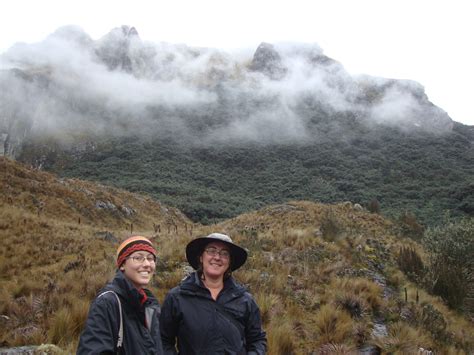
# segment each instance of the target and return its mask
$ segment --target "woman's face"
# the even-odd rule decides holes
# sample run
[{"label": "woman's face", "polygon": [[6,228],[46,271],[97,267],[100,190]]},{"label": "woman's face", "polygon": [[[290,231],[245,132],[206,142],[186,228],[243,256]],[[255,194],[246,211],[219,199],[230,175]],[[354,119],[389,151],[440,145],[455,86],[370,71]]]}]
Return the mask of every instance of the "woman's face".
[{"label": "woman's face", "polygon": [[221,242],[216,241],[211,243],[207,244],[200,258],[200,260],[203,266],[203,272],[206,278],[222,278],[227,270],[230,266],[230,251],[226,244]]},{"label": "woman's face", "polygon": [[128,278],[137,289],[140,289],[146,286],[150,281],[155,271],[156,266],[155,261],[155,257],[150,253],[146,251],[137,251],[128,256],[125,261],[120,268],[124,273],[127,278]]}]

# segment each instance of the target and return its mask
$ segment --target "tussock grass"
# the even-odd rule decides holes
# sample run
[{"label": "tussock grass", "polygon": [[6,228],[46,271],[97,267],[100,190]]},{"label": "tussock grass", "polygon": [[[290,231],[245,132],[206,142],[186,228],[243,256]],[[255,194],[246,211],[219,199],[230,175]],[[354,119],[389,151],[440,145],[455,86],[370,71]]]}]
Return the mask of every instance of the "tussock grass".
[{"label": "tussock grass", "polygon": [[295,330],[292,324],[286,319],[284,318],[275,326],[272,324],[268,326],[267,330],[268,348],[269,348],[268,355],[291,355],[297,353],[297,349],[295,337]]},{"label": "tussock grass", "polygon": [[259,292],[254,295],[256,301],[259,306],[262,320],[263,324],[268,324],[273,315],[278,312],[279,309],[281,313],[281,307],[279,307],[281,304],[281,298],[277,295],[273,294],[269,294],[261,292]]},{"label": "tussock grass", "polygon": [[433,347],[433,341],[425,332],[419,329],[416,329],[406,324],[398,322],[391,325],[389,328],[387,337],[376,339],[374,341],[384,352],[392,354],[417,354],[420,348],[429,349]]},{"label": "tussock grass", "polygon": [[384,302],[381,296],[382,290],[380,286],[371,281],[364,278],[332,278],[330,288],[329,286],[329,291],[323,299],[327,302],[348,303],[352,302],[360,304],[364,311],[369,311],[376,312],[382,308],[384,304]]},{"label": "tussock grass", "polygon": [[[327,351],[344,354],[367,342],[377,341],[370,338],[375,317],[385,319],[390,335],[381,341],[384,351],[398,352],[423,347],[432,347],[441,353],[473,352],[474,326],[466,318],[446,307],[442,302],[408,281],[396,264],[396,253],[406,240],[389,235],[394,226],[381,216],[355,210],[348,204],[326,205],[303,201],[268,207],[214,225],[204,226],[193,224],[178,212],[146,197],[77,180],[60,180],[49,174],[31,171],[17,164],[7,162],[7,173],[0,176],[0,282],[0,344],[7,346],[54,343],[66,353],[74,353],[92,299],[115,272],[115,252],[119,242],[129,235],[132,222],[135,234],[142,234],[153,239],[158,251],[157,271],[150,288],[161,302],[170,289],[178,284],[186,273],[185,245],[193,238],[213,232],[227,233],[238,243],[249,250],[249,258],[245,266],[233,275],[251,291],[260,307],[269,342],[269,354],[306,354]],[[323,220],[329,216],[338,222],[341,232],[334,241],[326,240],[321,231]],[[136,211],[135,215],[127,216],[95,207],[95,200],[108,201],[117,206],[128,206]],[[381,287],[371,279],[374,272],[379,273],[393,290],[393,298],[386,300]],[[426,323],[441,315],[447,325],[431,329]],[[117,242],[103,240],[95,233],[109,231],[117,238]],[[406,243],[425,259],[422,247],[408,239]],[[403,287],[408,287],[408,304],[404,303]],[[419,304],[414,303],[417,287],[419,291]],[[442,329],[443,337],[433,335],[437,329]],[[411,314],[408,318],[403,316],[403,312]]]},{"label": "tussock grass", "polygon": [[322,345],[330,343],[339,344],[349,344],[353,334],[353,322],[350,316],[345,312],[330,304],[326,304],[319,309],[314,318],[314,326],[318,344]]},{"label": "tussock grass", "polygon": [[324,344],[318,349],[316,353],[319,355],[353,355],[357,353],[357,349],[355,347],[346,345],[344,344]]},{"label": "tussock grass", "polygon": [[80,324],[74,324],[72,316],[69,309],[63,308],[55,313],[51,321],[48,333],[48,342],[62,346],[66,345],[69,341],[75,335],[76,331]]}]

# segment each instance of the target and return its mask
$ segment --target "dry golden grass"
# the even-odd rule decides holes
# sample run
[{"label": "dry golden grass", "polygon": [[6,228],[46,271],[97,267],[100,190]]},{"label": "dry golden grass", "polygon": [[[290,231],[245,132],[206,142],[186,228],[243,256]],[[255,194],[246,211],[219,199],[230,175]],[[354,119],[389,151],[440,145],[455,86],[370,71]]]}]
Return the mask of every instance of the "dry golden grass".
[{"label": "dry golden grass", "polygon": [[417,354],[420,348],[429,349],[433,347],[433,340],[423,330],[417,329],[403,323],[394,323],[389,327],[388,336],[374,340],[374,342],[381,348],[384,353],[393,354]]},{"label": "dry golden grass", "polygon": [[[299,201],[269,207],[210,226],[194,225],[178,211],[164,206],[148,197],[75,179],[61,180],[50,174],[30,170],[18,164],[0,157],[0,347],[32,344],[53,343],[61,348],[56,353],[74,353],[91,301],[99,290],[114,274],[115,250],[119,244],[99,238],[96,233],[110,231],[119,241],[130,235],[131,223],[134,233],[149,236],[157,246],[159,257],[156,275],[150,288],[161,302],[170,288],[176,286],[185,275],[187,263],[184,252],[185,245],[193,238],[213,232],[229,233],[236,242],[249,250],[249,258],[245,266],[235,273],[235,277],[249,288],[260,306],[265,330],[268,334],[269,354],[292,354],[325,353],[349,353],[365,342],[379,341],[385,351],[411,351],[418,346],[431,347],[441,353],[474,352],[474,325],[462,316],[450,310],[437,299],[419,289],[419,304],[414,303],[416,286],[408,282],[396,265],[396,252],[404,245],[413,246],[422,257],[427,256],[418,244],[391,236],[392,223],[378,215],[356,210],[349,203],[330,205]],[[427,304],[432,305],[444,318],[449,339],[441,341],[422,325],[422,307]],[[385,319],[390,334],[384,339],[370,339],[375,317]],[[383,288],[375,283],[371,276],[378,272],[394,290],[391,299],[384,299]],[[334,238],[323,235],[321,227],[330,220],[339,224]],[[412,309],[413,319],[404,320],[400,313],[403,308]],[[109,202],[117,208],[97,208],[96,201]],[[409,302],[404,304],[403,286],[408,288]],[[136,212],[128,216],[121,207],[132,209]],[[377,270],[376,265],[384,265],[384,271]]]},{"label": "dry golden grass", "polygon": [[267,328],[267,335],[269,351],[268,352],[269,355],[289,355],[297,353],[296,341],[294,336],[295,330],[290,322],[281,319],[276,326],[270,325]]},{"label": "dry golden grass", "polygon": [[330,304],[326,304],[319,309],[314,318],[314,327],[317,340],[317,345],[322,345],[330,343],[335,344],[350,344],[352,341],[354,323],[350,316],[345,312]]}]

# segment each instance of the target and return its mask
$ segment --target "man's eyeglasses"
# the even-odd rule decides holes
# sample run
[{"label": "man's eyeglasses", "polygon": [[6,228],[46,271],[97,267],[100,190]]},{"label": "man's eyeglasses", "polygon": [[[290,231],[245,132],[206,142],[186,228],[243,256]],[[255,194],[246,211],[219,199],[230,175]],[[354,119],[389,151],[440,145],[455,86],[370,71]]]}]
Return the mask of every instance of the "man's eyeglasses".
[{"label": "man's eyeglasses", "polygon": [[129,256],[128,258],[133,260],[136,263],[141,264],[145,262],[146,259],[150,264],[156,262],[156,260],[155,256],[151,255],[146,256],[140,255]]},{"label": "man's eyeglasses", "polygon": [[206,248],[205,250],[207,254],[213,257],[217,256],[218,253],[222,259],[229,259],[230,257],[230,253],[229,251],[224,249],[220,250],[217,250],[219,249],[212,247],[208,247],[210,248]]}]

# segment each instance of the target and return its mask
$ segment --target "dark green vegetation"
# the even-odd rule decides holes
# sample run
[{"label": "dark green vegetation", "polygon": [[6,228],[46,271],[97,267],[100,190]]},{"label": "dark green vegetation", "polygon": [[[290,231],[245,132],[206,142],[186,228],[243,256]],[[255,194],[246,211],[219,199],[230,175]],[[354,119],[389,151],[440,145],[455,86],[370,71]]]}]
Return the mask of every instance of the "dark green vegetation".
[{"label": "dark green vegetation", "polygon": [[[355,126],[350,134],[343,135],[333,129],[311,143],[273,144],[260,144],[205,146],[162,139],[147,139],[135,137],[100,139],[95,142],[95,149],[86,150],[72,159],[70,154],[48,153],[45,167],[63,176],[90,179],[134,191],[146,192],[166,204],[177,207],[193,220],[208,224],[271,204],[292,200],[309,200],[327,203],[349,200],[368,207],[375,202],[383,214],[397,218],[409,210],[424,225],[437,225],[446,209],[455,217],[474,214],[474,132],[472,127],[455,123],[452,133],[437,135],[424,132],[408,132],[384,126]],[[27,160],[32,151],[25,147],[22,160]]]},{"label": "dark green vegetation", "polygon": [[429,229],[425,234],[423,240],[425,248],[432,254],[431,261],[431,266],[428,273],[432,293],[440,296],[445,300],[447,304],[453,308],[474,312],[474,218],[464,218],[457,222],[453,222],[448,219],[444,221],[444,226]]}]

